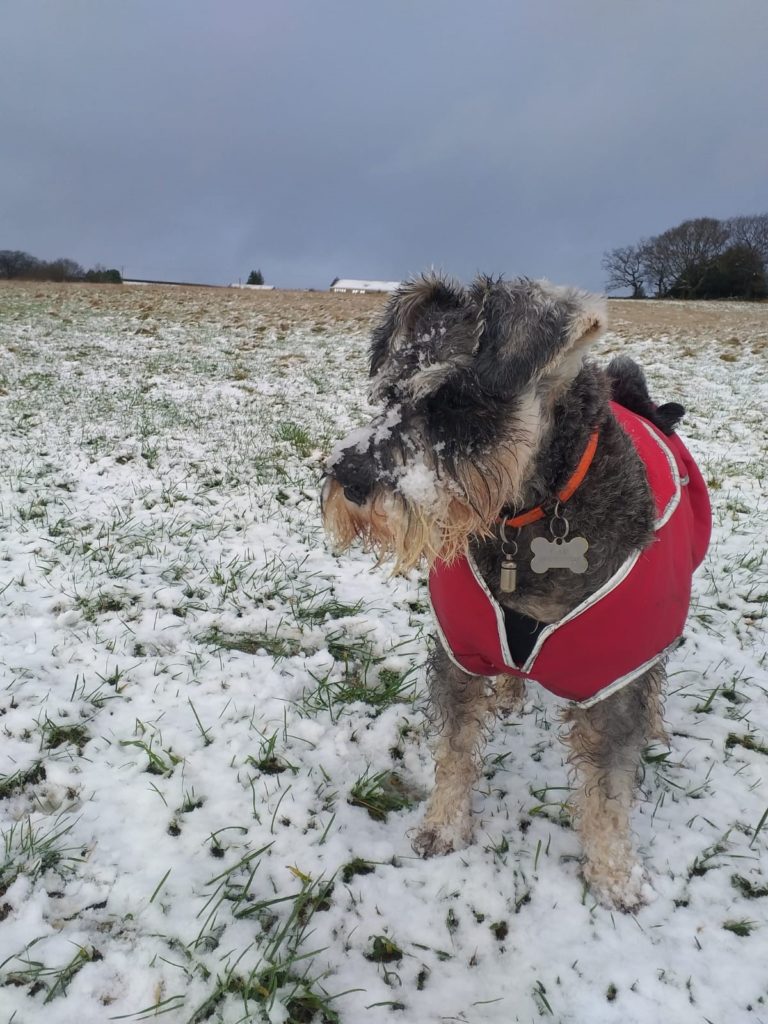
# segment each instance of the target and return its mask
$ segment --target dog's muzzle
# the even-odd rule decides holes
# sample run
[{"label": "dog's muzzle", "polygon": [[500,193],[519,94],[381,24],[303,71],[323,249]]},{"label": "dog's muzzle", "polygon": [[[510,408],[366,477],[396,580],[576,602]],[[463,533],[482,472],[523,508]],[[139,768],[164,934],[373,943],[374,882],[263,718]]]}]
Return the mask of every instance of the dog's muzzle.
[{"label": "dog's muzzle", "polygon": [[366,454],[362,455],[353,447],[343,452],[334,462],[328,473],[323,490],[323,500],[328,496],[332,479],[341,487],[345,497],[350,502],[358,506],[364,506],[371,496],[375,485],[374,469],[371,458]]}]

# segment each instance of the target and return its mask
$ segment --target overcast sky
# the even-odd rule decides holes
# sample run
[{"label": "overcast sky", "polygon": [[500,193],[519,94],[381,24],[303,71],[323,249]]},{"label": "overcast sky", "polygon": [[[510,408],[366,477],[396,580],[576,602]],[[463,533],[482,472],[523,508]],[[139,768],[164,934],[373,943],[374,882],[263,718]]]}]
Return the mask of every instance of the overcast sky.
[{"label": "overcast sky", "polygon": [[326,288],[334,276],[398,279],[433,264],[466,279],[478,271],[536,276],[602,288],[601,252],[693,217],[768,211],[768,2],[757,0],[271,0],[0,0],[0,247],[124,268],[126,276],[226,283],[258,268],[276,285]]}]

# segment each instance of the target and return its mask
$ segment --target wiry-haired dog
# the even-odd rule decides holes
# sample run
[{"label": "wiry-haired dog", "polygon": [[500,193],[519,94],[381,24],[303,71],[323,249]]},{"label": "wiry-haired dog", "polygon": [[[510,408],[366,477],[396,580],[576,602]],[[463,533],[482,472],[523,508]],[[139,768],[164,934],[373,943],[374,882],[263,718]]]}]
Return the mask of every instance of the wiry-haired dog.
[{"label": "wiry-haired dog", "polygon": [[524,679],[533,679],[572,702],[565,709],[570,762],[577,774],[573,805],[585,854],[584,876],[602,902],[629,910],[642,904],[646,880],[632,849],[629,815],[642,750],[653,738],[662,736],[663,657],[680,636],[688,607],[692,572],[703,556],[709,537],[709,506],[702,478],[673,429],[683,407],[653,405],[641,370],[628,358],[615,359],[604,372],[583,357],[605,325],[601,301],[580,291],[527,280],[506,282],[481,276],[468,288],[435,275],[405,285],[393,296],[371,340],[372,397],[384,407],[370,425],[344,439],[329,460],[322,501],[326,529],[342,549],[358,539],[403,571],[426,559],[438,638],[429,668],[430,695],[441,731],[436,751],[436,784],[413,846],[425,856],[451,851],[470,840],[470,792],[476,780],[485,713],[511,711],[524,697]]}]

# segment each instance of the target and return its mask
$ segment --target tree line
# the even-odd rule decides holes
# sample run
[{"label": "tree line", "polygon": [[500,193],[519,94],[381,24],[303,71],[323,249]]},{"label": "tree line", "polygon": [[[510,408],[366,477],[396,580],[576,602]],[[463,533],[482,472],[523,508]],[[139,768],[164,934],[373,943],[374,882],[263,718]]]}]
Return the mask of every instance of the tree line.
[{"label": "tree line", "polygon": [[25,252],[17,250],[0,250],[0,279],[12,279],[63,282],[68,281],[84,281],[94,283],[122,283],[122,277],[119,270],[98,265],[86,270],[74,260],[64,258],[48,261],[39,259]]},{"label": "tree line", "polygon": [[688,220],[659,234],[632,245],[611,249],[604,254],[602,264],[607,274],[606,290],[630,289],[632,298],[656,297],[661,298],[704,299],[730,298],[763,299],[768,297],[768,213],[720,220],[706,217]]}]

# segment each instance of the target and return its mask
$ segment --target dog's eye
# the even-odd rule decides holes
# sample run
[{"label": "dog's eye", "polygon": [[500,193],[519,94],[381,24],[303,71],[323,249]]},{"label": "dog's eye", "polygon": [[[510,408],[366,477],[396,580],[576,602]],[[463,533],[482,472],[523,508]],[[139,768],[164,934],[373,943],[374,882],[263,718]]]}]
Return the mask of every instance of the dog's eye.
[{"label": "dog's eye", "polygon": [[428,396],[429,402],[436,407],[454,411],[475,409],[477,402],[477,397],[465,375],[459,372],[447,373]]}]

